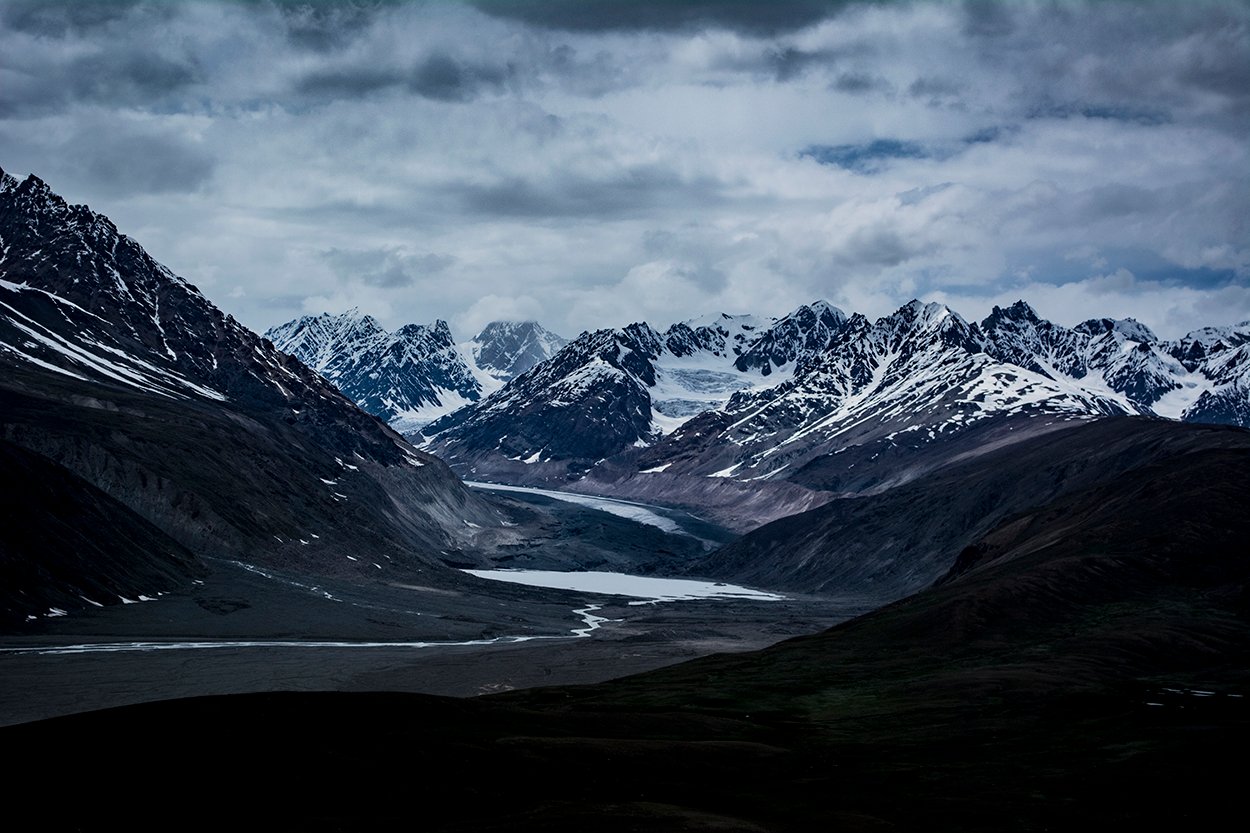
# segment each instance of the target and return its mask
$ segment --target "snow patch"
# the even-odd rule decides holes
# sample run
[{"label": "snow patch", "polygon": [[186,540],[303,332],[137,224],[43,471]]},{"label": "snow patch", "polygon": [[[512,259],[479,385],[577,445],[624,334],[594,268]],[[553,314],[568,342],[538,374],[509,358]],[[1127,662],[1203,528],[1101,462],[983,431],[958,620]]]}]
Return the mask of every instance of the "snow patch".
[{"label": "snow patch", "polygon": [[469,569],[463,571],[480,578],[557,589],[632,597],[641,600],[628,603],[636,605],[704,599],[738,599],[760,601],[783,601],[786,597],[776,594],[735,585],[695,580],[641,576],[610,572],[569,572],[534,570],[481,570]]}]

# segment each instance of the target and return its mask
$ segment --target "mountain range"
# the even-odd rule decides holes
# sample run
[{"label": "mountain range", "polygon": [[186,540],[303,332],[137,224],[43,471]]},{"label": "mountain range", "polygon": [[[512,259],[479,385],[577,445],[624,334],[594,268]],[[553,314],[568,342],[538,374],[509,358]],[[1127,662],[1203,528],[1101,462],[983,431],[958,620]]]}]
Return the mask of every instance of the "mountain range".
[{"label": "mountain range", "polygon": [[[1250,323],[1199,330],[1167,342],[1133,319],[1090,319],[1070,329],[1042,319],[1025,301],[995,309],[983,322],[970,322],[945,305],[914,301],[875,321],[817,301],[776,320],[720,315],[676,324],[661,332],[644,323],[586,333],[491,395],[427,425],[424,446],[465,476],[680,503],[717,514],[718,519],[742,528],[791,513],[823,499],[809,494],[857,494],[896,485],[970,452],[1075,421],[1130,413],[1182,421],[1250,426]],[[758,506],[744,508],[742,483]]]},{"label": "mountain range", "polygon": [[568,341],[533,322],[490,322],[471,341],[456,343],[446,321],[438,320],[429,325],[409,324],[389,333],[374,318],[354,309],[338,315],[306,316],[268,330],[264,335],[280,350],[294,356],[335,384],[346,396],[402,433],[411,433],[450,412],[486,397],[520,374],[552,355]]}]

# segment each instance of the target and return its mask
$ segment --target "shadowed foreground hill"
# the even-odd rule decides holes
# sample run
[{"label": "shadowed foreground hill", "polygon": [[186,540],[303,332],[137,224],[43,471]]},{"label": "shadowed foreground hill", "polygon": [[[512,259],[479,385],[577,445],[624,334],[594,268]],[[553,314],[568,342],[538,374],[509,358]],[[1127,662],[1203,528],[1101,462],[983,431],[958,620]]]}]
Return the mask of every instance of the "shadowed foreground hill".
[{"label": "shadowed foreground hill", "polygon": [[964,551],[939,586],[821,634],[789,641],[754,654],[713,657],[604,685],[529,691],[465,702],[389,694],[278,694],[165,702],[46,721],[0,730],[6,754],[23,765],[10,785],[10,813],[46,815],[49,797],[74,794],[46,818],[90,829],[107,825],[121,795],[132,796],[131,826],[277,826],[307,829],[374,829],[386,824],[442,830],[914,830],[1193,829],[1232,813],[1242,785],[1241,758],[1250,739],[1250,560],[1244,550],[1250,531],[1250,450],[1191,447],[1113,483],[1070,494],[1007,520]]}]

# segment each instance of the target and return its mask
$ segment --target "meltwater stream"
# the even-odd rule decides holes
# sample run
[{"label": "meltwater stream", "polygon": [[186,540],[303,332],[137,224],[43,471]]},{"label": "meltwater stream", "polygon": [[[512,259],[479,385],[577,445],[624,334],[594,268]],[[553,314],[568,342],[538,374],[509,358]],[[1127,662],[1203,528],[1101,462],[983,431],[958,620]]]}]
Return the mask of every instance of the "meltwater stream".
[{"label": "meltwater stream", "polygon": [[609,619],[594,615],[594,611],[601,609],[601,605],[592,604],[572,611],[582,620],[582,627],[572,629],[569,635],[504,636],[487,639],[460,641],[333,641],[311,640],[214,640],[155,642],[150,641],[85,643],[68,645],[19,648],[0,648],[0,653],[46,655],[136,652],[238,648],[347,648],[351,649],[402,648],[429,648],[463,646],[484,646],[544,640],[555,640],[587,637]]},{"label": "meltwater stream", "polygon": [[[604,623],[612,620],[594,614],[602,605],[588,604],[572,612],[582,620],[582,627],[572,628],[568,634],[509,636],[460,641],[338,641],[316,640],[210,640],[105,642],[16,648],[0,647],[0,654],[51,655],[254,648],[292,648],[305,649],[338,648],[354,649],[405,648],[417,649],[462,646],[486,646],[546,640],[559,640],[588,637]],[[597,594],[631,597],[630,606],[717,598],[756,601],[782,601],[784,596],[734,585],[685,579],[649,577],[607,572],[568,572],[529,570],[464,570],[478,578]]]}]

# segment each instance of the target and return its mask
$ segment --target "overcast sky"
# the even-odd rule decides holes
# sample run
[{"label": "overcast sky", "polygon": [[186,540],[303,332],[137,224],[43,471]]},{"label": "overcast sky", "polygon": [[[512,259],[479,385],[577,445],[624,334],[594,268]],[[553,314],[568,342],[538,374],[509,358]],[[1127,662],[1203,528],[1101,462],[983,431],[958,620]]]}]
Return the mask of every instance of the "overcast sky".
[{"label": "overcast sky", "polygon": [[227,311],[259,330],[302,314],[358,307],[390,326],[445,318],[461,338],[495,318],[534,318],[563,334],[644,319],[658,326],[711,311],[776,315],[817,298],[876,317],[913,298],[944,301],[971,320],[1022,296],[1049,318],[1070,325],[1091,316],[1137,317],[1164,336],[1250,318],[1250,5],[1245,2],[917,2],[913,3],[515,0],[469,2],[0,2],[0,167],[19,175],[35,173],[72,202],[89,203]]}]

